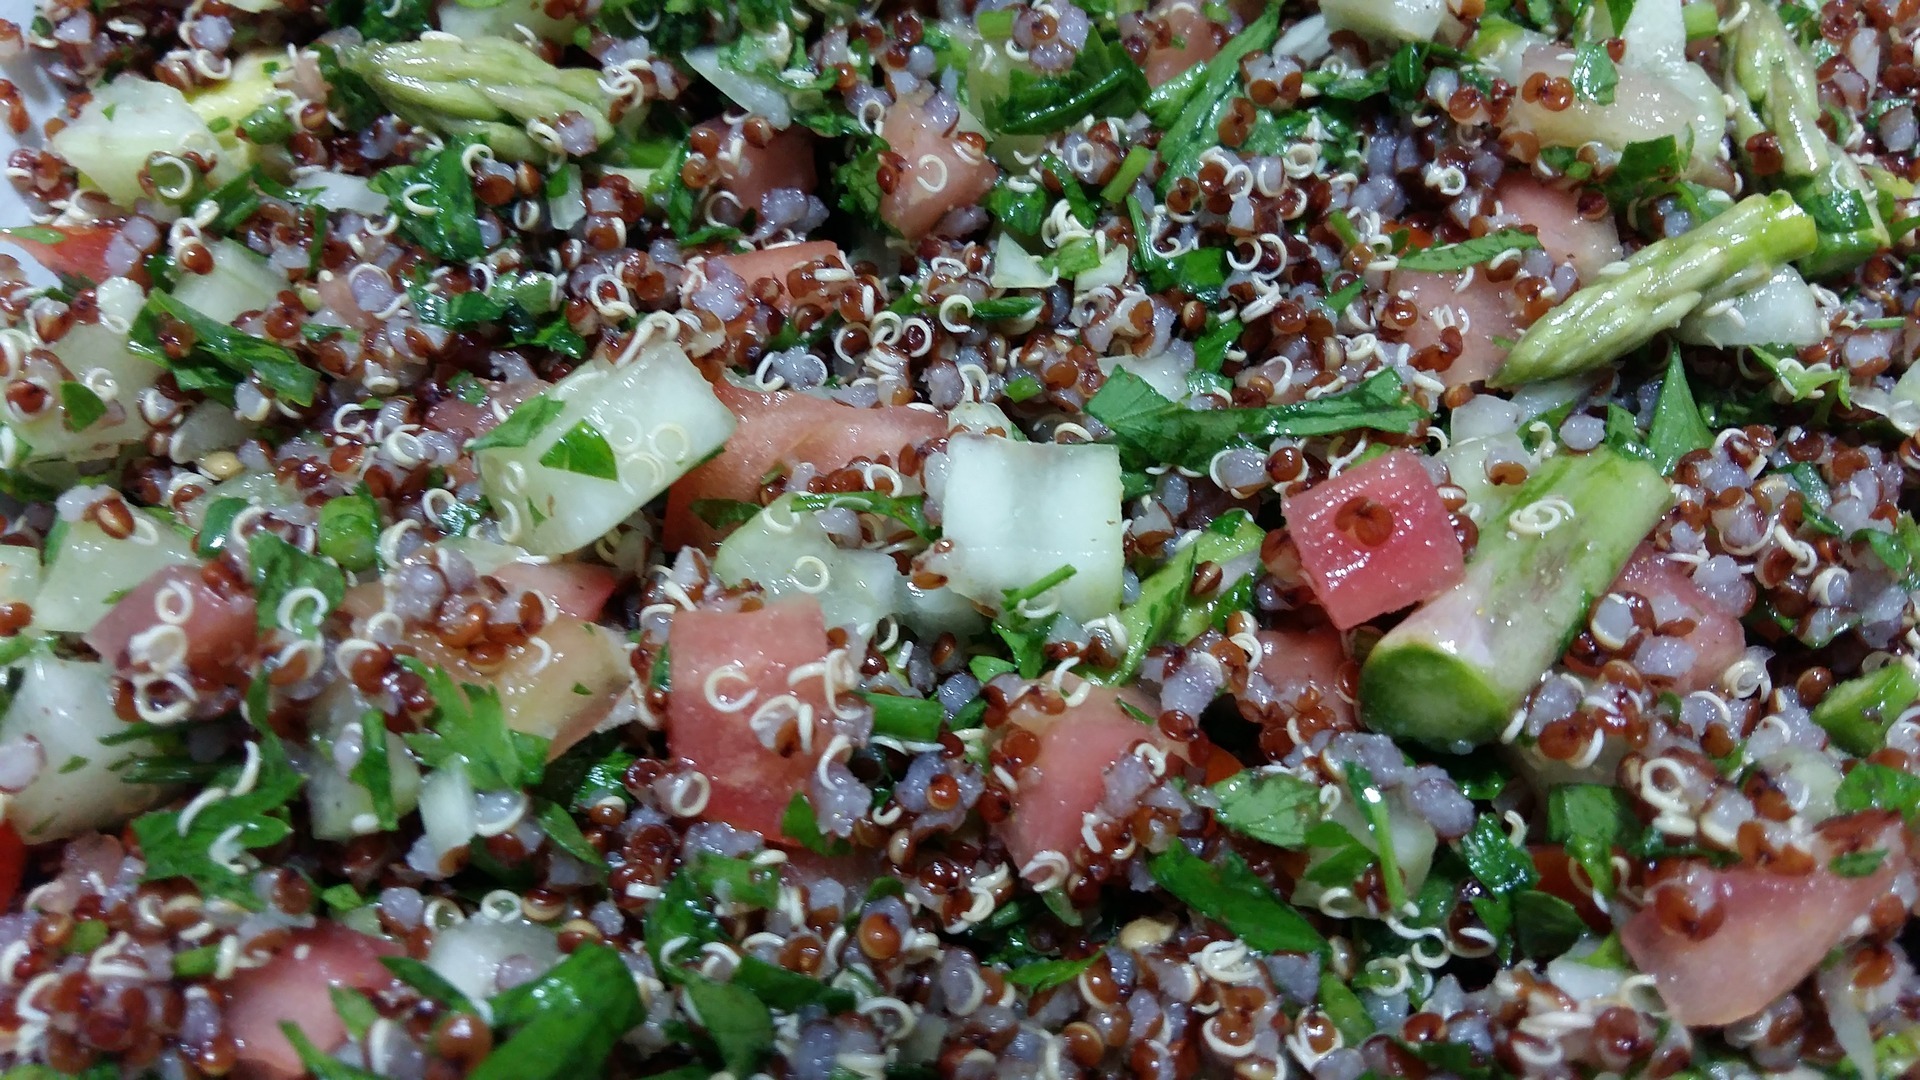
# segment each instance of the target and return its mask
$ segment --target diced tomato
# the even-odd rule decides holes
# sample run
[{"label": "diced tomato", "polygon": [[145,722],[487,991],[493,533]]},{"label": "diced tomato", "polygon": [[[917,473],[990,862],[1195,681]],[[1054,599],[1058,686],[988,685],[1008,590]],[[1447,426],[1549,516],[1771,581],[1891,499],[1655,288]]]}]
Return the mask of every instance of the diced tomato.
[{"label": "diced tomato", "polygon": [[425,421],[428,428],[452,434],[464,440],[477,438],[499,423],[519,405],[548,388],[550,384],[538,380],[528,379],[504,383],[485,380],[476,380],[482,392],[480,401],[470,402],[458,396],[447,397],[429,408]]},{"label": "diced tomato", "polygon": [[619,579],[613,570],[599,565],[575,562],[555,563],[537,563],[516,561],[503,564],[492,571],[491,575],[510,591],[525,590],[548,597],[563,614],[587,621],[596,621]]},{"label": "diced tomato", "polygon": [[999,169],[982,153],[962,148],[952,127],[937,127],[928,117],[926,109],[932,90],[902,97],[886,112],[879,134],[904,162],[892,191],[882,193],[881,218],[910,241],[927,234],[950,210],[975,203],[994,186]]},{"label": "diced tomato", "polygon": [[1686,566],[1642,545],[1609,590],[1634,593],[1646,598],[1652,605],[1657,625],[1683,619],[1694,623],[1694,628],[1678,639],[1693,651],[1692,662],[1673,684],[1681,694],[1711,687],[1721,674],[1744,654],[1745,638],[1739,619],[1716,605],[1709,596],[1694,584]]},{"label": "diced tomato", "polygon": [[[1181,747],[1164,737],[1154,725],[1143,723],[1121,708],[1122,694],[1110,688],[1096,686],[1080,705],[1049,714],[1025,698],[1010,712],[1011,723],[1034,733],[1039,741],[1038,751],[1016,777],[1017,787],[1011,814],[996,826],[1017,867],[1024,867],[1043,850],[1070,854],[1085,844],[1081,834],[1084,814],[1095,811],[1103,799],[1107,770],[1142,741],[1153,743],[1172,755],[1180,755]],[[1134,697],[1128,702],[1150,715],[1158,710]]]},{"label": "diced tomato", "polygon": [[[1703,866],[1690,872],[1710,876],[1707,885],[1724,917],[1718,928],[1698,941],[1663,925],[1653,896],[1620,927],[1621,942],[1639,970],[1653,977],[1674,1021],[1691,1027],[1727,1025],[1755,1014],[1808,976],[1828,953],[1847,939],[1851,925],[1888,891],[1905,856],[1901,828],[1895,818],[1877,826],[1878,838],[1862,849],[1892,849],[1875,873],[1848,878],[1828,870],[1828,853],[1817,854],[1815,871],[1795,877],[1745,865],[1717,871]],[[1677,887],[1675,883],[1661,883],[1654,890]]]},{"label": "diced tomato", "polygon": [[695,129],[711,129],[720,139],[722,145],[720,187],[737,197],[745,209],[758,212],[764,194],[777,188],[796,188],[810,194],[817,184],[813,132],[798,123],[776,133],[764,147],[756,147],[735,129],[731,130],[716,122],[708,122]]},{"label": "diced tomato", "polygon": [[[115,276],[127,276],[125,269],[117,275],[111,268],[110,250],[122,232],[116,224],[95,224],[38,226],[32,231],[49,230],[61,234],[63,239],[49,243],[22,235],[22,230],[0,233],[0,239],[23,249],[38,263],[57,274],[76,275],[97,284]],[[124,262],[138,263],[138,253],[127,243]]]},{"label": "diced tomato", "polygon": [[1494,189],[1503,217],[1513,219],[1514,224],[1533,226],[1543,249],[1558,262],[1572,262],[1585,283],[1597,280],[1600,269],[1625,257],[1611,212],[1595,220],[1582,216],[1575,193],[1546,185],[1528,173],[1515,171],[1504,177]]},{"label": "diced tomato", "polygon": [[1215,33],[1215,24],[1200,11],[1193,0],[1172,0],[1157,6],[1150,14],[1164,25],[1170,38],[1165,44],[1159,43],[1159,34],[1154,34],[1154,44],[1149,46],[1144,68],[1149,85],[1155,87],[1171,80],[1191,68],[1205,63],[1219,52],[1221,42]]},{"label": "diced tomato", "polygon": [[274,1078],[290,1078],[305,1074],[297,1054],[280,1025],[294,1022],[321,1053],[332,1052],[348,1035],[330,996],[333,987],[348,987],[365,992],[382,990],[394,980],[379,958],[403,953],[397,944],[353,931],[339,924],[325,921],[309,929],[294,930],[291,941],[263,966],[238,972],[228,985],[227,1029],[238,1043],[238,1060],[243,1070]]},{"label": "diced tomato", "polygon": [[937,413],[901,406],[860,410],[808,394],[795,392],[760,393],[722,382],[715,385],[715,393],[740,421],[723,451],[676,482],[669,491],[663,541],[669,548],[717,542],[722,534],[693,513],[693,502],[708,499],[754,501],[767,474],[783,462],[808,463],[821,470],[839,468],[858,456],[896,455],[904,448],[946,434],[946,420]]},{"label": "diced tomato", "polygon": [[1417,456],[1405,451],[1394,451],[1342,473],[1288,499],[1285,508],[1290,535],[1298,549],[1303,575],[1336,626],[1343,630],[1426,599],[1457,583],[1463,575],[1463,551],[1437,488]]},{"label": "diced tomato", "polygon": [[1484,380],[1497,370],[1508,351],[1493,339],[1518,340],[1523,331],[1510,294],[1510,283],[1489,282],[1484,273],[1475,271],[1470,278],[1463,272],[1394,272],[1388,289],[1410,301],[1419,314],[1402,339],[1416,351],[1442,344],[1446,328],[1459,329],[1462,349],[1445,370],[1434,373],[1448,387]]},{"label": "diced tomato", "polygon": [[9,906],[22,881],[26,856],[26,844],[11,824],[0,823],[0,907]]},{"label": "diced tomato", "polygon": [[129,642],[164,622],[159,611],[164,606],[169,613],[185,613],[178,625],[185,634],[187,664],[198,670],[246,667],[257,641],[256,603],[252,595],[239,589],[228,595],[205,582],[199,565],[177,565],[157,571],[122,597],[88,632],[84,640],[111,666],[125,667]]},{"label": "diced tomato", "polygon": [[[781,602],[751,612],[681,611],[674,614],[668,638],[671,684],[667,737],[669,752],[694,762],[711,780],[711,794],[703,816],[754,831],[776,844],[782,841],[781,819],[794,794],[803,790],[827,738],[828,706],[820,676],[788,682],[794,670],[822,661],[829,651],[824,620],[818,601],[808,598]],[[810,710],[814,726],[808,749],[783,754],[764,745],[750,724],[754,713],[787,694]]]},{"label": "diced tomato", "polygon": [[714,256],[707,260],[708,265],[724,266],[743,279],[749,289],[758,281],[772,279],[782,286],[781,292],[774,304],[784,314],[792,308],[792,300],[785,288],[788,272],[811,263],[845,267],[847,262],[838,245],[830,241],[806,241],[732,255]]},{"label": "diced tomato", "polygon": [[1257,706],[1275,702],[1286,709],[1298,711],[1317,706],[1326,708],[1344,727],[1353,719],[1353,706],[1344,689],[1349,680],[1345,670],[1353,666],[1346,653],[1340,634],[1329,627],[1306,631],[1259,631],[1261,658],[1254,672],[1261,684],[1250,686],[1246,699]]}]

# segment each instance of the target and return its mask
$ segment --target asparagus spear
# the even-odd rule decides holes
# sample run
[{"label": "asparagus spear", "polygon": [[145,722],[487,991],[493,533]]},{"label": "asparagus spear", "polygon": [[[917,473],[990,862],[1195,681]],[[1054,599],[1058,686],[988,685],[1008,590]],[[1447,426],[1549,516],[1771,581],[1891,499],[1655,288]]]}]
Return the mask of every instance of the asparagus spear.
[{"label": "asparagus spear", "polygon": [[495,36],[463,40],[437,37],[389,44],[365,44],[339,49],[343,66],[364,79],[396,115],[449,136],[472,136],[485,142],[500,158],[531,161],[547,155],[525,129],[529,121],[551,123],[567,112],[578,113],[593,124],[598,143],[612,138],[608,95],[600,88],[597,70],[556,68],[521,44]]},{"label": "asparagus spear", "polygon": [[1509,387],[1597,368],[1647,342],[1659,332],[1673,328],[1700,304],[1738,294],[1770,278],[1779,267],[1813,253],[1819,236],[1813,220],[1784,193],[1749,196],[1719,216],[1685,234],[1655,242],[1628,258],[1625,271],[1582,288],[1530,327],[1489,382],[1496,387]]},{"label": "asparagus spear", "polygon": [[1819,229],[1818,247],[1798,262],[1809,277],[1848,270],[1890,245],[1891,237],[1877,207],[1877,193],[1853,158],[1827,136],[1817,123],[1822,114],[1815,66],[1795,41],[1772,4],[1752,4],[1730,35],[1731,61],[1727,69],[1726,84],[1737,144],[1744,156],[1749,138],[1769,132],[1776,138],[1782,160],[1776,180],[1814,219]]},{"label": "asparagus spear", "polygon": [[1423,606],[1379,641],[1364,663],[1358,701],[1369,728],[1458,751],[1496,738],[1541,675],[1560,658],[1588,613],[1593,600],[1615,579],[1637,545],[1665,511],[1671,496],[1666,481],[1653,466],[1602,447],[1588,454],[1552,457],[1521,488],[1508,519],[1485,528],[1461,583]]},{"label": "asparagus spear", "polygon": [[1920,696],[1920,672],[1906,660],[1896,659],[1873,671],[1833,687],[1812,711],[1812,720],[1828,732],[1833,743],[1853,754],[1865,756],[1884,746],[1887,728]]}]

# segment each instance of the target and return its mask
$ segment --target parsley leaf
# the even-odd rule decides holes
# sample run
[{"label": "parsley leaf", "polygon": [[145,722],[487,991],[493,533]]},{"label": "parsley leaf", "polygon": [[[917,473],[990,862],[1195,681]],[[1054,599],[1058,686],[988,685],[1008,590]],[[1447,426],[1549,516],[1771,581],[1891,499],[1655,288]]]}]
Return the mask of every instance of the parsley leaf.
[{"label": "parsley leaf", "polygon": [[1837,807],[1844,812],[1850,813],[1871,809],[1898,810],[1910,823],[1920,818],[1920,778],[1901,770],[1871,762],[1860,762],[1849,771],[1834,794]]},{"label": "parsley leaf", "polygon": [[369,710],[359,721],[363,748],[361,756],[350,772],[350,779],[368,792],[375,817],[381,830],[392,830],[398,827],[398,809],[393,798],[388,736],[383,714],[376,710]]},{"label": "parsley leaf", "polygon": [[1494,815],[1483,815],[1476,820],[1473,828],[1459,840],[1459,850],[1475,877],[1490,890],[1497,894],[1508,894],[1536,885],[1539,879],[1538,871],[1528,853],[1511,842],[1504,824]]},{"label": "parsley leaf", "polygon": [[[265,339],[254,337],[190,308],[158,288],[151,293],[129,331],[128,349],[171,370],[180,388],[199,391],[223,403],[232,405],[234,388],[249,375],[286,402],[300,406],[312,405],[319,385],[319,375],[288,350]],[[187,356],[175,360],[158,338],[162,319],[180,323],[192,333],[193,345]]]},{"label": "parsley leaf", "polygon": [[[339,567],[323,558],[310,555],[271,532],[254,532],[247,547],[255,591],[258,627],[263,633],[278,630],[301,637],[313,637],[345,598],[345,578]],[[315,591],[321,602],[313,601]]]},{"label": "parsley leaf", "polygon": [[921,495],[889,495],[877,492],[858,492],[796,495],[792,501],[799,510],[816,511],[837,507],[843,507],[892,519],[907,527],[917,536],[929,540],[938,539],[940,530],[929,522],[924,511],[925,496]]},{"label": "parsley leaf", "polygon": [[[253,911],[263,910],[264,903],[252,888],[253,868],[244,861],[244,851],[277,845],[292,834],[286,807],[303,784],[278,737],[263,731],[258,742],[260,764],[253,786],[243,794],[229,794],[202,805],[184,825],[180,811],[153,811],[131,822],[146,864],[142,880],[154,881],[180,877],[189,879],[205,897],[226,899]],[[214,778],[214,785],[231,793],[240,781],[241,765],[229,765]]]},{"label": "parsley leaf", "polygon": [[646,1017],[632,974],[615,950],[597,943],[583,944],[540,978],[497,994],[489,1005],[497,1028],[513,1031],[469,1076],[475,1080],[549,1080],[600,1074],[619,1040]]},{"label": "parsley leaf", "polygon": [[1148,91],[1145,74],[1122,45],[1096,27],[1089,33],[1071,68],[1060,76],[1043,76],[1019,67],[1012,72],[1006,97],[985,103],[981,114],[988,127],[1004,135],[1040,135],[1056,132],[1092,115],[1130,115],[1145,101]]},{"label": "parsley leaf", "polygon": [[1831,870],[1839,876],[1852,878],[1870,876],[1878,870],[1888,854],[1885,850],[1849,851],[1832,859],[1829,865]]},{"label": "parsley leaf", "polygon": [[1688,383],[1686,371],[1677,347],[1671,350],[1668,365],[1649,430],[1647,444],[1653,455],[1653,463],[1664,473],[1670,473],[1679,459],[1687,453],[1711,447],[1714,435],[1702,418]]},{"label": "parsley leaf", "polygon": [[400,657],[400,664],[409,672],[424,681],[435,706],[435,720],[430,731],[409,734],[405,741],[425,765],[435,769],[455,763],[463,765],[474,788],[481,790],[517,789],[538,782],[544,767],[547,740],[508,729],[497,689],[455,682],[446,671],[411,657]]},{"label": "parsley leaf", "polygon": [[506,419],[478,438],[468,442],[467,451],[472,452],[490,448],[510,449],[524,447],[564,411],[565,403],[542,394],[521,402]]},{"label": "parsley leaf", "polygon": [[1379,372],[1349,392],[1294,404],[1249,408],[1190,410],[1161,396],[1147,381],[1123,369],[1116,369],[1086,406],[1086,411],[1112,430],[1124,462],[1133,469],[1170,462],[1204,472],[1215,454],[1241,442],[1264,441],[1281,435],[1302,436],[1327,435],[1362,428],[1405,434],[1429,414],[1408,399],[1398,376],[1389,371]]},{"label": "parsley leaf", "polygon": [[1602,105],[1613,104],[1619,79],[1618,69],[1602,44],[1589,41],[1576,47],[1570,75],[1577,99]]},{"label": "parsley leaf", "polygon": [[[466,262],[480,258],[487,250],[479,229],[478,211],[471,180],[463,163],[463,154],[478,140],[462,137],[448,140],[442,149],[421,157],[417,163],[386,168],[372,178],[370,186],[389,201],[401,227],[414,242],[432,254],[451,261]],[[414,212],[409,206],[431,207],[431,214]]]},{"label": "parsley leaf", "polygon": [[58,387],[58,395],[63,412],[63,424],[69,431],[78,432],[84,431],[99,421],[106,414],[106,405],[91,388],[77,381],[62,381]]},{"label": "parsley leaf", "polygon": [[1282,901],[1234,852],[1223,852],[1218,865],[1192,854],[1183,844],[1177,843],[1148,862],[1148,870],[1157,883],[1200,914],[1218,922],[1262,952],[1327,952],[1327,941],[1297,910]]},{"label": "parsley leaf", "polygon": [[1398,258],[1398,269],[1428,272],[1460,271],[1484,263],[1510,250],[1524,251],[1538,249],[1541,245],[1536,235],[1517,229],[1506,229],[1454,244],[1434,246],[1406,253]]},{"label": "parsley leaf", "polygon": [[1615,848],[1629,846],[1642,830],[1625,797],[1618,789],[1598,784],[1567,784],[1553,787],[1548,794],[1548,839],[1564,845],[1569,856],[1581,865],[1597,891],[1604,895],[1611,895],[1614,887],[1612,858]]},{"label": "parsley leaf", "polygon": [[1090,968],[1100,955],[1096,953],[1078,960],[1058,959],[1038,961],[1024,964],[1008,972],[1005,977],[1006,981],[1037,994],[1074,981],[1084,972]]},{"label": "parsley leaf", "polygon": [[581,420],[568,430],[540,456],[539,464],[546,467],[610,481],[618,480],[618,465],[610,445],[599,429],[586,420]]},{"label": "parsley leaf", "polygon": [[1260,773],[1244,771],[1213,785],[1210,790],[1221,805],[1214,815],[1226,827],[1236,832],[1283,848],[1298,849],[1306,845],[1308,830],[1320,820],[1318,785],[1285,773]]}]

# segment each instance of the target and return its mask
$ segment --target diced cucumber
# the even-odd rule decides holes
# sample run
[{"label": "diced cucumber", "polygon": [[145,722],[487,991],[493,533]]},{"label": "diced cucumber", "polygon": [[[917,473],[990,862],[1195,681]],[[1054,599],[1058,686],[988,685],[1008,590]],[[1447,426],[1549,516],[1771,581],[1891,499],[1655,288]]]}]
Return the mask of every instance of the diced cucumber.
[{"label": "diced cucumber", "polygon": [[190,539],[170,526],[141,511],[135,511],[135,533],[121,540],[109,536],[95,523],[85,520],[71,522],[49,547],[39,602],[34,605],[34,627],[45,631],[87,633],[125,593],[168,566],[198,562]]},{"label": "diced cucumber", "polygon": [[34,548],[12,545],[0,545],[0,603],[24,602],[31,605],[38,596],[43,575],[38,552]]},{"label": "diced cucumber", "polygon": [[208,245],[214,264],[212,271],[204,275],[182,273],[172,293],[174,299],[200,313],[223,323],[231,323],[244,312],[267,310],[276,302],[279,292],[289,287],[285,276],[274,270],[265,259],[232,240],[220,239]]},{"label": "diced cucumber", "polygon": [[1124,566],[1121,469],[1117,450],[1111,445],[1036,443],[979,435],[956,435],[949,442],[949,466],[942,503],[943,536],[953,544],[948,575],[954,591],[998,610],[1007,591],[1024,588],[1069,565],[1074,574],[1029,606],[1037,609],[1056,597],[1061,611],[1083,622],[1111,612],[1119,606]]},{"label": "diced cucumber", "polygon": [[[1409,895],[1417,894],[1428,876],[1438,844],[1435,831],[1408,806],[1399,790],[1386,794],[1390,839],[1395,863],[1404,880],[1404,890]],[[1323,819],[1340,825],[1360,844],[1377,855],[1380,851],[1378,841],[1368,823],[1349,797],[1345,798]],[[1322,884],[1305,879],[1316,868],[1337,853],[1337,848],[1310,848],[1308,865],[1291,898],[1296,906],[1316,906],[1329,890],[1340,886]]]},{"label": "diced cucumber", "polygon": [[1812,720],[1827,732],[1835,744],[1855,755],[1865,756],[1881,748],[1885,742],[1886,731],[1920,695],[1920,673],[1910,659],[1895,658],[1879,668],[1833,687],[1812,710]]},{"label": "diced cucumber", "polygon": [[450,0],[446,0],[437,7],[440,31],[468,40],[489,37],[519,38],[518,27],[523,26],[544,41],[569,41],[578,22],[570,19],[556,19],[548,16],[541,0],[509,0],[495,5],[485,6]]},{"label": "diced cucumber", "polygon": [[1420,608],[1377,643],[1362,668],[1359,702],[1364,720],[1372,729],[1457,751],[1495,739],[1541,675],[1559,659],[1599,593],[1611,583],[1667,507],[1671,497],[1667,482],[1654,467],[1602,447],[1588,454],[1555,456],[1539,467],[1514,498],[1515,511],[1504,520],[1485,523],[1462,582]]},{"label": "diced cucumber", "polygon": [[908,581],[902,583],[899,593],[901,618],[911,630],[928,641],[942,633],[950,632],[963,641],[986,630],[989,621],[970,600],[945,586],[923,591]]},{"label": "diced cucumber", "polygon": [[1427,42],[1433,40],[1447,14],[1447,0],[1325,0],[1320,7],[1332,30],[1351,30],[1371,39],[1401,42]]},{"label": "diced cucumber", "polygon": [[1795,268],[1783,265],[1766,281],[1729,299],[1705,305],[1684,319],[1674,334],[1682,342],[1724,348],[1748,346],[1804,346],[1818,342],[1826,337],[1826,322],[1810,286]]},{"label": "diced cucumber", "polygon": [[[93,461],[114,456],[122,445],[144,438],[149,429],[138,408],[139,395],[155,383],[163,368],[126,350],[126,336],[101,323],[75,324],[52,348],[78,385],[56,387],[56,406],[30,420],[8,419],[6,424],[27,449],[22,461]],[[105,320],[126,326],[138,313],[145,299],[139,286],[124,278],[112,278],[96,287],[96,298]],[[81,427],[73,407],[88,408],[95,400],[109,409]]]},{"label": "diced cucumber", "polygon": [[819,602],[828,626],[850,626],[864,634],[900,607],[898,593],[903,582],[893,558],[880,552],[844,549],[836,545],[818,521],[816,513],[796,508],[793,495],[783,496],[729,535],[714,557],[713,572],[730,586],[752,581],[773,597],[812,594]]},{"label": "diced cucumber", "polygon": [[[342,841],[380,831],[371,792],[336,764],[330,748],[350,727],[358,725],[372,707],[350,683],[333,683],[315,706],[320,721],[313,733],[313,768],[305,787],[313,835],[321,840]],[[390,794],[397,814],[409,814],[417,805],[421,783],[419,768],[401,738],[382,729],[386,744]]]},{"label": "diced cucumber", "polygon": [[[51,146],[78,170],[84,183],[99,190],[120,207],[132,207],[144,194],[139,177],[153,155],[194,151],[217,163],[208,179],[215,186],[240,174],[247,160],[223,149],[200,115],[194,111],[181,92],[171,86],[126,74],[98,88],[76,120],[51,137]],[[168,174],[164,181],[171,185],[176,178]]]},{"label": "diced cucumber", "polygon": [[[502,538],[543,555],[561,555],[591,544],[655,497],[686,472],[721,448],[737,423],[680,347],[657,342],[620,367],[597,356],[544,394],[521,405],[512,418],[481,441],[477,456],[486,493],[504,521]],[[523,417],[544,416],[546,421],[524,435],[524,445],[501,445],[501,435]]]},{"label": "diced cucumber", "polygon": [[291,93],[278,90],[274,82],[274,72],[288,67],[288,60],[285,51],[263,49],[246,54],[234,61],[229,78],[194,90],[187,97],[187,104],[212,128],[224,119],[225,123],[215,134],[225,151],[243,162],[250,162],[255,152],[253,144],[239,137],[241,123],[262,106],[274,102],[291,100]]},{"label": "diced cucumber", "polygon": [[127,818],[153,805],[165,792],[159,787],[123,783],[114,766],[132,757],[154,752],[143,740],[105,746],[101,739],[126,733],[128,726],[114,712],[110,687],[111,670],[101,663],[62,660],[42,650],[22,662],[20,684],[0,723],[0,743],[32,737],[40,743],[46,764],[29,786],[5,801],[5,818],[29,844],[57,840],[96,828],[116,828]]},{"label": "diced cucumber", "polygon": [[1048,288],[1058,280],[1058,274],[1026,250],[1011,234],[1003,232],[996,239],[993,265],[989,283],[992,287],[1000,289]]},{"label": "diced cucumber", "polygon": [[486,1001],[500,991],[500,967],[509,960],[515,961],[515,980],[537,978],[561,958],[555,932],[524,919],[502,920],[483,914],[437,931],[425,962],[472,1001]]}]

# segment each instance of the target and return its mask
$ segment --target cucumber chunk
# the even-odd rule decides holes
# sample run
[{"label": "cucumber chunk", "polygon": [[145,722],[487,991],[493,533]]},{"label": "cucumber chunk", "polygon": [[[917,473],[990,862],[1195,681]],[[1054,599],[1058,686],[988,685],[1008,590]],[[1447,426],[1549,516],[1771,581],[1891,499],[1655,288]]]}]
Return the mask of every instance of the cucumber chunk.
[{"label": "cucumber chunk", "polygon": [[173,565],[198,562],[190,539],[144,513],[136,512],[134,533],[125,539],[114,539],[91,521],[75,521],[50,545],[38,604],[34,604],[34,625],[40,630],[83,634],[91,630],[120,597],[160,570]]},{"label": "cucumber chunk", "polygon": [[1909,660],[1896,659],[1879,668],[1833,687],[1812,711],[1812,720],[1829,733],[1832,742],[1854,755],[1865,756],[1884,746],[1887,730],[1920,695],[1920,673]]},{"label": "cucumber chunk", "polygon": [[42,651],[23,662],[19,688],[0,721],[0,743],[31,737],[40,743],[45,765],[27,787],[5,800],[5,818],[29,844],[58,840],[97,828],[118,828],[126,819],[156,803],[165,789],[124,783],[114,767],[133,757],[154,752],[150,744],[138,740],[106,747],[100,740],[127,732],[129,726],[115,715],[109,683],[112,671],[101,663],[62,660]]}]

